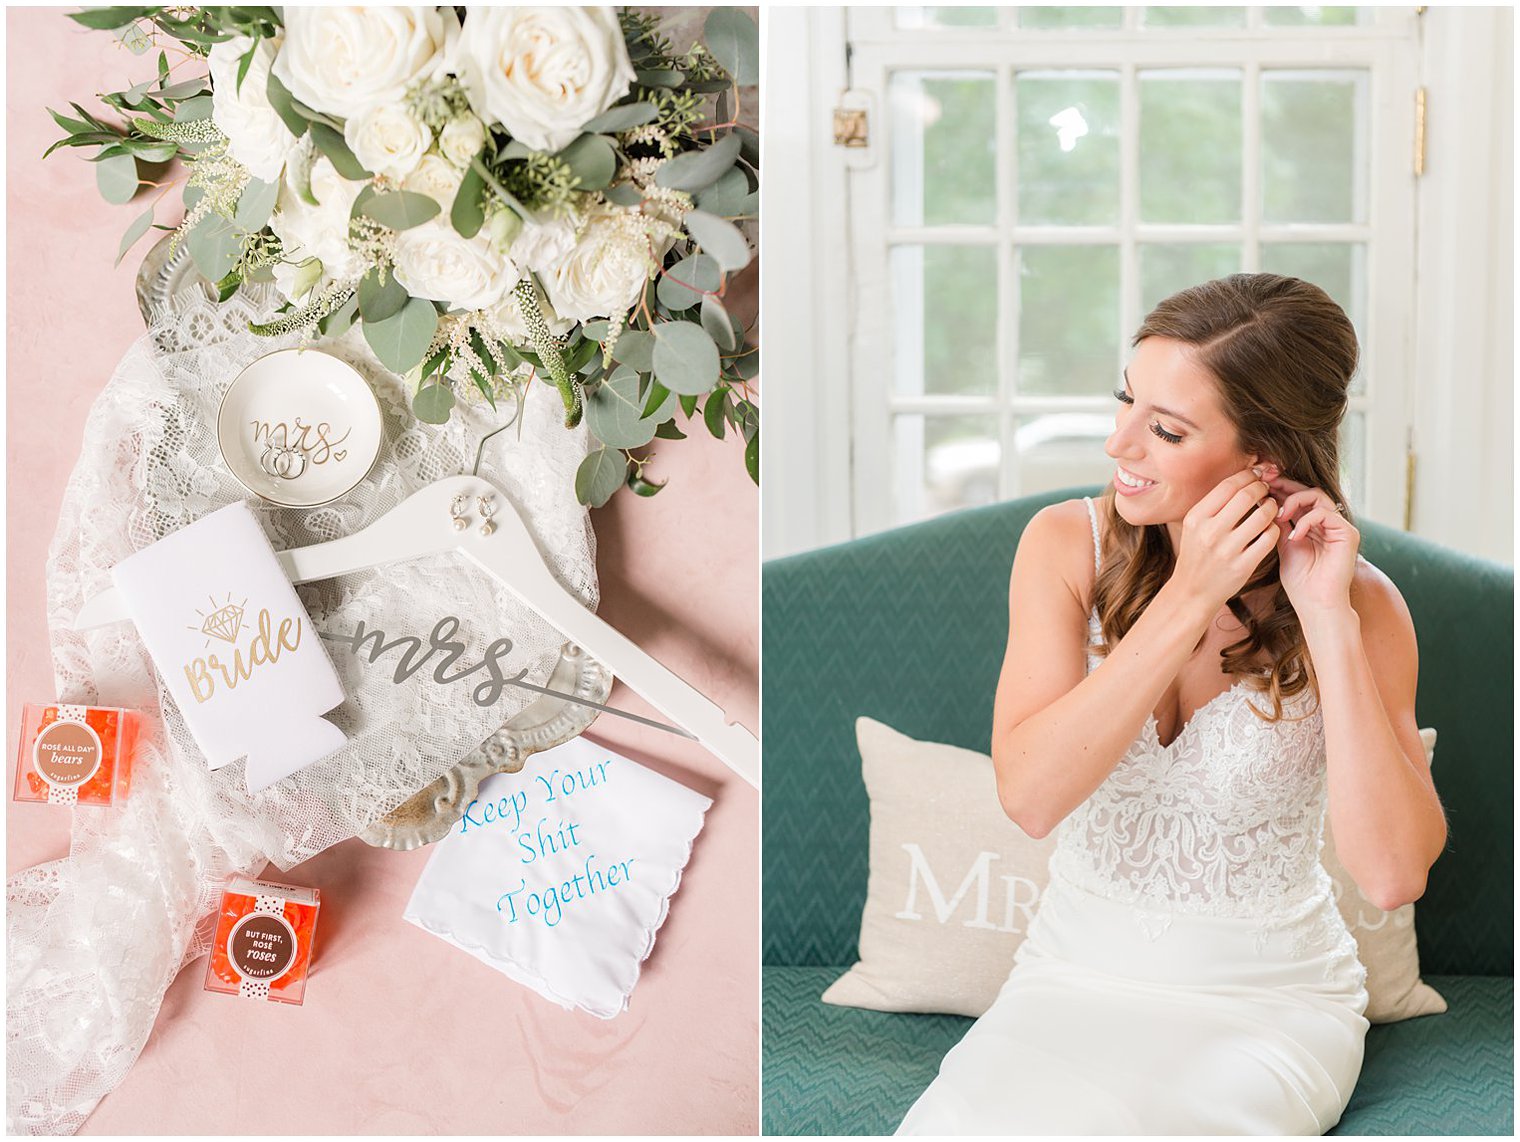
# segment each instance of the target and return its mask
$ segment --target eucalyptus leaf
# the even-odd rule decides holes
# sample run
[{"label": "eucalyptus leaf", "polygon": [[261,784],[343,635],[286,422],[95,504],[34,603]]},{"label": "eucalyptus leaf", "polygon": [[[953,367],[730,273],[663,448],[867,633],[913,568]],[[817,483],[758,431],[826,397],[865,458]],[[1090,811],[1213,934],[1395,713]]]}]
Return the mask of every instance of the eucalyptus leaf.
[{"label": "eucalyptus leaf", "polygon": [[685,79],[684,73],[678,70],[670,69],[636,69],[636,80],[638,84],[647,88],[661,87],[666,88],[674,88],[680,86]]},{"label": "eucalyptus leaf", "polygon": [[307,132],[310,122],[294,109],[294,97],[281,81],[271,71],[267,82],[266,94],[271,107],[291,132],[298,138]]},{"label": "eucalyptus leaf", "polygon": [[473,238],[480,230],[485,219],[482,201],[485,184],[474,162],[465,171],[455,195],[450,214],[451,225],[464,238]]},{"label": "eucalyptus leaf", "polygon": [[623,485],[627,470],[627,462],[620,452],[604,447],[587,454],[579,466],[575,478],[575,492],[578,502],[594,507],[602,507]]},{"label": "eucalyptus leaf", "polygon": [[652,331],[656,341],[653,356],[654,373],[657,379],[673,392],[688,395],[705,393],[718,381],[720,370],[719,352],[711,337],[697,324],[685,321],[672,321],[656,325]]},{"label": "eucalyptus leaf", "polygon": [[730,132],[710,147],[703,150],[684,153],[673,158],[661,165],[656,172],[655,181],[659,186],[686,191],[698,191],[714,183],[733,166],[740,153],[741,143],[738,132]]},{"label": "eucalyptus leaf", "polygon": [[377,193],[362,206],[360,212],[394,231],[407,230],[428,221],[440,213],[441,208],[438,202],[429,195],[407,191],[394,191],[385,193]]},{"label": "eucalyptus leaf", "polygon": [[359,313],[365,322],[382,322],[400,312],[406,305],[409,299],[407,291],[396,279],[394,272],[387,271],[384,276],[384,284],[380,280],[380,268],[372,268],[361,277],[356,295]]},{"label": "eucalyptus leaf", "polygon": [[267,183],[251,177],[246,184],[239,199],[234,218],[237,225],[248,232],[256,232],[263,229],[270,219],[278,199],[279,183]]},{"label": "eucalyptus leaf", "polygon": [[140,186],[136,161],[130,154],[123,153],[102,159],[96,163],[97,185],[102,196],[111,204],[120,205],[129,202],[136,194]]},{"label": "eucalyptus leaf", "polygon": [[590,340],[600,342],[606,340],[610,327],[610,322],[605,319],[595,319],[584,323],[581,328],[582,335]]},{"label": "eucalyptus leaf", "polygon": [[742,169],[733,167],[710,186],[696,194],[696,204],[700,210],[719,216],[730,216],[742,213],[741,208],[750,192],[748,181]]},{"label": "eucalyptus leaf", "polygon": [[740,126],[735,128],[735,133],[739,138],[741,145],[740,156],[754,168],[758,169],[760,161],[759,136],[753,129]]},{"label": "eucalyptus leaf", "polygon": [[611,108],[584,124],[581,131],[592,134],[615,133],[652,122],[658,117],[658,108],[649,102],[637,102]]},{"label": "eucalyptus leaf", "polygon": [[154,93],[164,100],[171,101],[186,99],[200,94],[205,91],[207,84],[206,77],[198,77],[174,84]]},{"label": "eucalyptus leaf", "polygon": [[736,8],[715,8],[706,20],[703,36],[704,44],[737,85],[743,86],[754,85],[759,82],[759,39],[757,27],[747,14]]},{"label": "eucalyptus leaf", "polygon": [[721,349],[731,351],[737,347],[738,339],[733,327],[733,323],[725,308],[715,296],[707,296],[703,298],[700,313],[700,323]]},{"label": "eucalyptus leaf", "polygon": [[379,359],[386,367],[399,374],[405,374],[423,360],[438,325],[438,313],[432,303],[424,299],[411,298],[401,310],[387,319],[377,322],[363,321],[362,329],[366,341]]},{"label": "eucalyptus leaf", "polygon": [[625,367],[617,370],[586,398],[586,422],[592,433],[604,444],[612,448],[628,449],[642,446],[652,440],[659,424],[673,413],[675,405],[674,397],[668,393],[665,399],[649,418],[643,415],[644,404],[639,398],[639,374]]},{"label": "eucalyptus leaf", "polygon": [[605,198],[614,205],[625,206],[638,206],[642,201],[642,192],[634,185],[627,183],[621,183],[603,192]]},{"label": "eucalyptus leaf", "polygon": [[722,284],[723,273],[716,259],[706,254],[694,254],[676,263],[660,276],[657,293],[660,302],[673,312],[687,309],[698,304],[705,294],[716,291]]},{"label": "eucalyptus leaf", "polygon": [[119,246],[119,250],[114,264],[119,265],[130,248],[151,228],[154,218],[154,207],[149,207],[144,213],[134,220],[125,233]]},{"label": "eucalyptus leaf", "polygon": [[325,319],[326,324],[325,331],[326,335],[334,339],[341,337],[352,327],[358,316],[358,294],[354,293],[336,310]]},{"label": "eucalyptus leaf", "polygon": [[732,272],[744,268],[751,260],[751,250],[744,236],[737,227],[724,219],[700,210],[692,210],[685,216],[684,223],[687,231],[716,262],[723,271]]},{"label": "eucalyptus leaf", "polygon": [[759,437],[758,433],[749,440],[745,448],[744,459],[746,469],[753,482],[758,485],[760,481],[759,465],[760,461]]},{"label": "eucalyptus leaf", "polygon": [[694,414],[696,410],[699,394],[681,394],[678,398],[681,407],[687,418],[691,418]]},{"label": "eucalyptus leaf", "polygon": [[329,159],[340,176],[350,180],[369,180],[375,176],[361,165],[347,145],[341,133],[327,124],[313,121],[310,126],[311,135],[319,150]]},{"label": "eucalyptus leaf", "polygon": [[433,424],[447,424],[455,402],[454,394],[446,383],[434,383],[421,387],[413,400],[412,405],[414,413],[421,422]]},{"label": "eucalyptus leaf", "polygon": [[210,282],[219,282],[229,274],[237,263],[241,247],[241,234],[231,221],[213,212],[207,215],[190,231],[185,244],[192,260],[201,274]]},{"label": "eucalyptus leaf", "polygon": [[208,94],[193,97],[182,101],[177,104],[174,114],[174,121],[180,123],[203,120],[211,118],[213,113],[213,97]]},{"label": "eucalyptus leaf", "polygon": [[605,189],[610,183],[617,170],[617,159],[615,150],[610,140],[599,134],[583,134],[560,152],[557,157],[568,165],[573,175],[578,179],[578,190],[589,192]]},{"label": "eucalyptus leaf", "polygon": [[613,352],[613,359],[642,373],[648,373],[653,367],[652,356],[654,341],[652,335],[643,331],[630,329],[624,331],[619,337]]}]

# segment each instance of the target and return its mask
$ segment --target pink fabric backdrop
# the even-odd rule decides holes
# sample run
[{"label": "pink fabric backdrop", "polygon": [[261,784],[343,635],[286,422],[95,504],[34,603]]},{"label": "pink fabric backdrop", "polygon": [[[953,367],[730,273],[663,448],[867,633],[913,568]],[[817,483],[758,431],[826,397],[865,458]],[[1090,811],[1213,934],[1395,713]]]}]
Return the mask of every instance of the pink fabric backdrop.
[{"label": "pink fabric backdrop", "polygon": [[[175,981],[138,1065],[86,1123],[83,1133],[756,1133],[758,1128],[758,795],[692,742],[604,715],[589,735],[714,798],[703,835],[627,1013],[610,1022],[564,1012],[400,918],[428,852],[395,853],[348,841],[294,870],[287,879],[323,890],[316,966],[303,1008],[264,1007],[202,992],[202,960]],[[8,748],[14,751],[21,704],[55,697],[44,610],[44,560],[89,405],[142,325],[132,289],[141,249],[111,269],[119,237],[142,206],[109,207],[98,197],[91,167],[72,152],[39,159],[58,132],[44,110],[146,77],[145,61],[130,56],[107,34],[81,31],[56,8],[7,11],[7,394]],[[758,730],[758,501],[734,439],[715,443],[698,428],[687,441],[664,445],[649,474],[672,484],[652,501],[623,495],[594,514],[604,617],[754,730]],[[7,872],[66,854],[72,809],[10,802],[7,814]],[[645,716],[657,713],[619,684],[611,704]]]}]

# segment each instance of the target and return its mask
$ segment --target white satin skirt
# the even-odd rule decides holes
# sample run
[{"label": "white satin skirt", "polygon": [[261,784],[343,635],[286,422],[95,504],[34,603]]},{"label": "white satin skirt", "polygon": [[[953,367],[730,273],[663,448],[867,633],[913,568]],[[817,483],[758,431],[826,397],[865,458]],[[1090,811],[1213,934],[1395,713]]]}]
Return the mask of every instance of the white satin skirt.
[{"label": "white satin skirt", "polygon": [[1360,1073],[1366,1029],[1365,971],[1330,899],[1264,937],[1256,920],[1183,915],[1148,917],[1053,877],[1013,969],[993,1004],[943,1060],[938,1076],[908,1112],[897,1134],[1321,1135],[1338,1123]]}]

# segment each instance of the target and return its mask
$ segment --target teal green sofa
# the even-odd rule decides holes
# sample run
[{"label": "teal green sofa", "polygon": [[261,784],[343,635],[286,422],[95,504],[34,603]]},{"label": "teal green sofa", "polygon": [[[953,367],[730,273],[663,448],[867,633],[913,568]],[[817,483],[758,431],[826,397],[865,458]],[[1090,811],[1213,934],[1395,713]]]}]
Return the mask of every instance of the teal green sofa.
[{"label": "teal green sofa", "polygon": [[[770,561],[763,568],[763,958],[763,1130],[778,1135],[889,1134],[972,1021],[961,1017],[881,1013],[823,1005],[818,996],[854,959],[867,878],[868,808],[852,726],[857,715],[869,715],[915,738],[989,751],[992,700],[1007,634],[1007,585],[1017,539],[1033,513],[1080,490],[993,504],[803,555]],[[1364,527],[1363,554],[1396,581],[1413,614],[1421,655],[1418,721],[1440,732],[1435,777],[1449,817],[1449,842],[1415,911],[1423,976],[1449,1001],[1448,1013],[1370,1029],[1362,1078],[1335,1134],[1513,1135],[1513,569],[1466,556],[1370,523]]]}]

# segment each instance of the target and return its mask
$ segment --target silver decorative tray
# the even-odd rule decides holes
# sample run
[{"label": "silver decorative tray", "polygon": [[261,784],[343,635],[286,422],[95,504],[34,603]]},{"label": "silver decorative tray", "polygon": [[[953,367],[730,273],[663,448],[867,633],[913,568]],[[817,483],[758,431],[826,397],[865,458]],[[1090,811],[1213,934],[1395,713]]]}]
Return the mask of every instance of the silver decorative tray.
[{"label": "silver decorative tray", "polygon": [[[557,746],[581,734],[600,712],[594,707],[547,695],[541,696],[508,721],[456,766],[358,835],[368,844],[400,850],[414,849],[441,839],[461,817],[486,777],[498,772],[518,772],[532,754]],[[137,275],[136,292],[147,325],[173,312],[186,298],[216,296],[204,278],[199,274],[183,246],[170,257],[171,235],[165,235],[148,253]],[[606,703],[614,678],[604,666],[570,642],[565,644],[545,686],[588,702]],[[257,300],[267,297],[272,285],[245,286]]]}]

